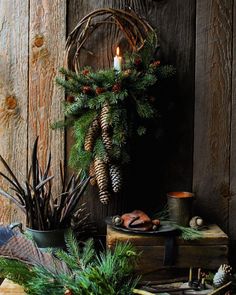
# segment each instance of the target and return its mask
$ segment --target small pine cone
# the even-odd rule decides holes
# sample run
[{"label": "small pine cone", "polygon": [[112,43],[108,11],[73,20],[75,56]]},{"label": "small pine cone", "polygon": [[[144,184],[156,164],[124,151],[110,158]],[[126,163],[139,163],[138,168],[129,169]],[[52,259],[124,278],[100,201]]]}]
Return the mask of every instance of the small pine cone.
[{"label": "small pine cone", "polygon": [[119,83],[115,83],[117,84],[114,84],[112,88],[112,92],[117,93],[121,91],[121,84]]},{"label": "small pine cone", "polygon": [[106,102],[102,108],[100,115],[100,124],[103,131],[107,131],[109,128],[108,118],[109,110],[109,106]]},{"label": "small pine cone", "polygon": [[107,166],[108,165],[98,158],[96,158],[95,157],[94,164],[96,179],[99,191],[99,197],[101,202],[105,204],[108,203],[109,197],[110,196],[108,191],[109,183],[109,179],[107,167]]},{"label": "small pine cone", "polygon": [[82,72],[83,75],[87,76],[90,72],[88,69],[84,69]]},{"label": "small pine cone", "polygon": [[137,57],[134,61],[135,66],[136,65],[140,65],[142,63],[142,59],[139,57]]},{"label": "small pine cone", "polygon": [[213,281],[213,285],[217,288],[221,287],[222,286],[229,281],[229,279],[231,272],[232,268],[228,265],[226,264],[222,264],[224,265],[221,265],[217,272],[214,276]]},{"label": "small pine cone", "polygon": [[149,65],[151,66],[149,67],[156,68],[160,66],[160,62],[161,61],[157,60],[155,61]]},{"label": "small pine cone", "polygon": [[95,140],[97,137],[99,133],[100,126],[99,125],[99,121],[96,117],[92,122],[85,137],[85,141],[84,146],[85,151],[92,151]]},{"label": "small pine cone", "polygon": [[111,165],[109,170],[110,174],[110,177],[113,191],[116,193],[120,192],[122,187],[122,177],[120,167],[116,165]]},{"label": "small pine cone", "polygon": [[90,165],[89,172],[90,177],[91,175],[90,183],[92,186],[96,185],[97,181],[96,183],[95,172],[94,164],[93,161]]},{"label": "small pine cone", "polygon": [[66,102],[73,103],[75,102],[75,97],[71,95],[70,95],[66,97],[68,98],[66,100],[68,101]]},{"label": "small pine cone", "polygon": [[82,88],[82,92],[85,94],[91,94],[93,91],[91,87],[89,86],[83,86]]},{"label": "small pine cone", "polygon": [[99,95],[104,92],[105,92],[105,89],[101,87],[97,87],[95,91],[97,95]]}]

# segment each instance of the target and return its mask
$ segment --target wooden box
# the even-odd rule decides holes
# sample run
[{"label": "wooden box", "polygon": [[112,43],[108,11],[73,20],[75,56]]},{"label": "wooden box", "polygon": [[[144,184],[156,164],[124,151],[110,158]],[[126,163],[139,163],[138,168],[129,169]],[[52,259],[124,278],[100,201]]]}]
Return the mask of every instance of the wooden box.
[{"label": "wooden box", "polygon": [[165,248],[166,236],[153,236],[147,235],[131,234],[115,230],[108,224],[106,242],[108,248],[113,248],[117,241],[125,241],[129,240],[136,248],[138,252],[141,252],[140,258],[137,267],[137,272],[141,274],[144,279],[163,279],[182,274],[187,275],[187,269],[191,266],[195,268],[200,267],[204,269],[215,270],[223,263],[228,263],[228,236],[216,225],[210,225],[207,229],[202,231],[203,237],[200,239],[192,241],[186,241],[178,237],[175,238],[175,243],[174,250],[175,252],[173,264],[170,266],[163,265],[163,261],[165,254]]}]

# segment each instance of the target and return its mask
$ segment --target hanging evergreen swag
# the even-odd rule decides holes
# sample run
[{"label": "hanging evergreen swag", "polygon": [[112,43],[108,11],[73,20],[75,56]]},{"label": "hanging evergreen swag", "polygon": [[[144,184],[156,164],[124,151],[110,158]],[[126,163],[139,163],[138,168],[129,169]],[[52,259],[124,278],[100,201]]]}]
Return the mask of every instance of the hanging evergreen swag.
[{"label": "hanging evergreen swag", "polygon": [[[150,92],[161,80],[172,76],[175,71],[173,67],[168,65],[162,66],[159,60],[154,59],[157,45],[157,36],[149,24],[134,13],[121,10],[109,9],[103,9],[93,12],[81,20],[75,29],[69,36],[66,47],[66,66],[68,66],[67,60],[71,53],[72,47],[76,46],[73,62],[73,71],[66,68],[60,69],[65,78],[57,78],[57,83],[63,87],[70,94],[65,105],[66,122],[57,122],[53,127],[72,125],[74,129],[75,144],[72,148],[70,156],[70,165],[77,169],[81,169],[93,176],[92,184],[97,184],[99,191],[99,198],[102,203],[107,204],[111,196],[111,192],[118,193],[122,188],[122,166],[129,161],[129,142],[136,135],[142,135],[146,133],[146,123],[157,115],[157,111],[153,103],[153,96]],[[94,71],[87,67],[80,69],[78,55],[84,43],[95,29],[101,25],[110,22],[115,23],[125,35],[132,49],[132,53],[127,54],[123,62],[123,69],[120,73],[112,69]],[[95,24],[92,20],[98,16],[99,20]]]}]

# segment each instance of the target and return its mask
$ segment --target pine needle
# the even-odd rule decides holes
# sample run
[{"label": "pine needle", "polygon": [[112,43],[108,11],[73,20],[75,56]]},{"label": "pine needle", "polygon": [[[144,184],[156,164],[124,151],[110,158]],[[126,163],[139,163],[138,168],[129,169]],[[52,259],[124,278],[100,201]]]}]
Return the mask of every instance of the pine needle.
[{"label": "pine needle", "polygon": [[202,238],[203,235],[201,231],[188,227],[181,226],[179,225],[175,222],[170,219],[169,214],[168,205],[166,205],[163,209],[158,212],[154,214],[154,218],[157,219],[161,220],[161,224],[169,225],[176,229],[180,232],[180,238],[182,238],[184,240],[196,240]]}]

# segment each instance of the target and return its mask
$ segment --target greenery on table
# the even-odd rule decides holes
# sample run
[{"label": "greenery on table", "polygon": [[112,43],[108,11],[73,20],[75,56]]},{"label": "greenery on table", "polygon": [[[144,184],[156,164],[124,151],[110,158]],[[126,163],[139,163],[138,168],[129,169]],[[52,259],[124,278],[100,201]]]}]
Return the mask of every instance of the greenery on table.
[{"label": "greenery on table", "polygon": [[70,271],[63,273],[58,273],[56,269],[53,271],[48,269],[43,266],[30,267],[22,262],[4,258],[0,258],[0,275],[9,279],[23,286],[28,294],[35,295],[58,295],[62,294],[85,295],[102,295],[106,294],[115,295],[124,295],[131,294],[138,282],[138,278],[133,276],[133,270],[138,257],[132,245],[128,243],[118,243],[113,251],[109,250],[99,253],[95,252],[92,240],[88,240],[83,247],[79,247],[75,238],[71,232],[67,236],[66,240],[68,252],[61,250],[57,252],[56,256],[68,266]]}]

